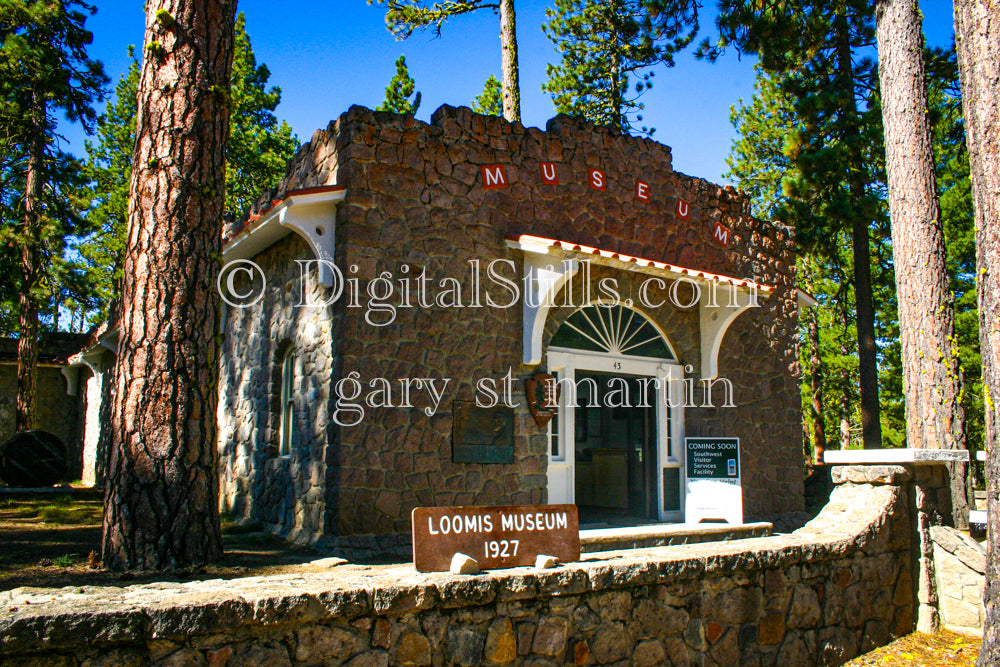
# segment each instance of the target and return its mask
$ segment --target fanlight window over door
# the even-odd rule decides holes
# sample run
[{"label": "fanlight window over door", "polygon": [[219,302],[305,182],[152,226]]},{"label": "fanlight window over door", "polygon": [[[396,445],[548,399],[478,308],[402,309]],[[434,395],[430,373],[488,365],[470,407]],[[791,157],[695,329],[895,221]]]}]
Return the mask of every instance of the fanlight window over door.
[{"label": "fanlight window over door", "polygon": [[642,314],[617,304],[606,304],[596,303],[582,308],[570,315],[552,338],[550,346],[621,355],[673,359],[674,356],[657,328]]}]

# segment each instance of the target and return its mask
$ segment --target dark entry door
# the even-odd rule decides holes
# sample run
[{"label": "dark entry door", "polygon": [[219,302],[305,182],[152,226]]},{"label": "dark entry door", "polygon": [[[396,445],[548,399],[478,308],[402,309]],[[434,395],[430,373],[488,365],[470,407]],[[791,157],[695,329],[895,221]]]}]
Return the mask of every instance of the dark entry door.
[{"label": "dark entry door", "polygon": [[629,410],[629,481],[629,513],[642,518],[655,518],[655,488],[654,484],[655,456],[655,423],[654,419],[655,411],[652,407],[633,406]]},{"label": "dark entry door", "polygon": [[576,439],[576,496],[578,505],[593,511],[587,513],[596,520],[602,516],[611,521],[616,516],[626,519],[656,519],[655,459],[656,449],[655,407],[643,404],[639,378],[598,373],[577,373]]}]

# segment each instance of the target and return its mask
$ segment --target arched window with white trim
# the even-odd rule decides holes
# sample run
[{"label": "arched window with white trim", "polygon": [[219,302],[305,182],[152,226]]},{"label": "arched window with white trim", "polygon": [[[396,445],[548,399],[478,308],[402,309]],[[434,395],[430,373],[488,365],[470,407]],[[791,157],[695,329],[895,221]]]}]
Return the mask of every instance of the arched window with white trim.
[{"label": "arched window with white trim", "polygon": [[645,357],[672,360],[675,356],[660,331],[642,314],[635,310],[617,304],[595,303],[573,312],[554,335],[550,343],[552,347],[574,349],[620,355]]}]

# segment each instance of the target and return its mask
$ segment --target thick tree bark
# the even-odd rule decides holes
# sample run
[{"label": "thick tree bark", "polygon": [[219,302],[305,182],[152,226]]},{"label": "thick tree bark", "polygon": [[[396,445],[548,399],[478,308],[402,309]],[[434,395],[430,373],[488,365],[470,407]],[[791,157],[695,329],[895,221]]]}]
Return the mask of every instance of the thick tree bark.
[{"label": "thick tree bark", "polygon": [[40,277],[41,222],[40,217],[46,140],[46,104],[43,96],[36,92],[34,96],[30,122],[32,133],[27,164],[22,241],[20,256],[21,286],[19,297],[19,337],[17,351],[17,400],[14,431],[32,430],[35,426],[36,390],[39,326],[38,319],[39,309],[36,291]]},{"label": "thick tree bark", "polygon": [[514,0],[501,0],[500,9],[502,61],[502,81],[503,115],[506,120],[513,122],[521,122],[521,115],[519,85],[519,71]]},{"label": "thick tree bark", "polygon": [[982,645],[977,664],[983,667],[1000,664],[1000,448],[1000,308],[1000,90],[996,87],[1000,77],[1000,4],[995,0],[954,0],[955,30],[967,143],[969,150],[976,229],[977,259],[977,285],[985,408],[985,440],[987,455],[988,536],[989,540],[985,595],[986,617]]},{"label": "thick tree bark", "polygon": [[[882,447],[877,369],[877,351],[875,337],[874,314],[869,237],[869,221],[860,212],[854,212],[851,231],[854,265],[854,280],[856,308],[856,326],[858,342],[859,370],[863,444],[865,449],[877,449]],[[846,14],[839,16],[835,24],[838,35],[837,61],[841,82],[842,111],[847,118],[856,119],[858,115],[855,87],[855,79],[849,27]],[[862,166],[864,161],[858,142],[851,141],[852,137],[843,137],[850,148],[850,164],[852,168],[848,186],[855,201],[863,201],[866,193]],[[848,125],[856,128],[859,123],[851,121]]]},{"label": "thick tree bark", "polygon": [[[877,36],[894,266],[900,327],[908,446],[919,448],[966,449],[964,413],[961,403],[962,379],[955,339],[953,300],[949,284],[943,228],[941,223],[925,82],[922,24],[916,0],[880,0],[876,6]],[[968,503],[966,491],[967,464],[956,464],[950,468],[954,525],[963,529],[968,527]]]},{"label": "thick tree bark", "polygon": [[136,139],[130,188],[129,221],[122,288],[123,307],[111,423],[112,436],[103,538],[104,564],[115,569],[159,569],[215,560],[221,556],[216,442],[218,302],[213,289],[219,268],[220,230],[224,197],[224,156],[228,132],[229,90],[236,2],[232,0],[148,0],[146,7],[145,51],[139,88]]}]

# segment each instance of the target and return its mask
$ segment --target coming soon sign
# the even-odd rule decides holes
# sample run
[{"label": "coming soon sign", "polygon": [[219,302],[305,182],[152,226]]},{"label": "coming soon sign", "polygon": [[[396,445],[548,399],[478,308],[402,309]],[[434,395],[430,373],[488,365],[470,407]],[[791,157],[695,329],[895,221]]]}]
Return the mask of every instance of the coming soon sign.
[{"label": "coming soon sign", "polygon": [[739,438],[690,437],[685,439],[686,461],[686,485],[685,522],[696,523],[703,521],[724,521],[731,524],[743,524],[743,513],[739,445]]},{"label": "coming soon sign", "polygon": [[414,564],[419,572],[448,571],[454,553],[462,553],[475,559],[482,570],[534,565],[537,555],[554,556],[562,562],[579,561],[580,549],[578,513],[575,505],[560,505],[415,508],[411,514]]}]

